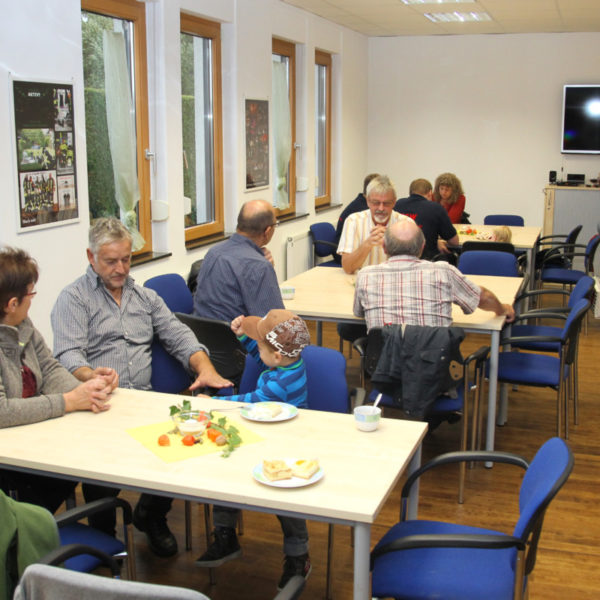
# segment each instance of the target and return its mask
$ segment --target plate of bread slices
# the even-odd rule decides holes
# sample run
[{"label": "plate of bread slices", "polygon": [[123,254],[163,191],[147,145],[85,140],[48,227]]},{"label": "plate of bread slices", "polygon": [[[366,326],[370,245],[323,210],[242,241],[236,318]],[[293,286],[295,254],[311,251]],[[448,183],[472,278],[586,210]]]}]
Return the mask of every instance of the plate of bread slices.
[{"label": "plate of bread slices", "polygon": [[262,464],[256,465],[253,470],[253,476],[260,483],[274,487],[289,488],[301,487],[313,484],[321,479],[324,474],[323,470],[316,459],[301,459],[290,458],[286,459],[263,460]]},{"label": "plate of bread slices", "polygon": [[282,402],[260,402],[241,408],[241,416],[249,420],[264,422],[275,422],[288,420],[293,418],[298,414],[298,410],[296,406]]}]

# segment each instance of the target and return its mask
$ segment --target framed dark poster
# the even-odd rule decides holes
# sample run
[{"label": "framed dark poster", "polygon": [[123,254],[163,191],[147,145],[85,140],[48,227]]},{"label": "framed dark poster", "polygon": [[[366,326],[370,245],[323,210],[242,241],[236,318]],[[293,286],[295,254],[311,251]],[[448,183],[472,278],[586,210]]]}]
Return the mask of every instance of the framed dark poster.
[{"label": "framed dark poster", "polygon": [[245,99],[245,139],[246,161],[246,182],[245,187],[247,191],[265,188],[269,186],[269,127],[268,100]]},{"label": "framed dark poster", "polygon": [[73,86],[69,84],[13,80],[13,96],[16,162],[19,193],[18,231],[22,232],[79,221],[76,173],[76,161],[73,104]]}]

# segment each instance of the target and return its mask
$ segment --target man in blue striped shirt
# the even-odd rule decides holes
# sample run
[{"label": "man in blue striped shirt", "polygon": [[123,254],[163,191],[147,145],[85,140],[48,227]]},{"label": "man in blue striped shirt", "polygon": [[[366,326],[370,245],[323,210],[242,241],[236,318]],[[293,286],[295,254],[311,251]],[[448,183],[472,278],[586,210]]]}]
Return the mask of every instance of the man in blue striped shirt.
[{"label": "man in blue striped shirt", "polygon": [[[269,310],[265,317],[249,316],[238,316],[231,322],[231,328],[263,370],[258,379],[256,391],[226,398],[229,400],[247,402],[276,401],[289,403],[302,408],[307,407],[307,390],[306,369],[300,352],[310,343],[310,336],[304,321],[289,311],[282,309]],[[297,574],[308,578],[311,568],[308,552],[308,532],[305,520],[277,515],[284,535],[284,569],[277,588],[282,589],[290,578]],[[240,555],[241,551],[235,531],[239,510],[215,505],[213,510],[214,542],[197,561],[200,566],[216,567]]]},{"label": "man in blue striped shirt", "polygon": [[[208,356],[207,349],[199,343],[192,331],[177,319],[164,302],[153,290],[136,285],[129,275],[132,246],[132,236],[117,218],[103,218],[95,221],[89,232],[88,265],[87,273],[61,291],[52,311],[51,318],[54,335],[54,354],[62,364],[80,380],[85,381],[95,376],[118,379],[120,387],[151,390],[151,346],[154,335],[158,336],[165,349],[197,376],[190,389],[208,386],[218,388],[231,386],[232,383],[218,375]],[[177,552],[177,541],[167,526],[166,515],[171,507],[172,499],[143,493],[134,512],[134,525],[146,533],[151,551],[160,556],[171,556]],[[105,487],[106,495],[116,495],[118,490]],[[106,520],[100,528],[109,529],[112,525]]]}]

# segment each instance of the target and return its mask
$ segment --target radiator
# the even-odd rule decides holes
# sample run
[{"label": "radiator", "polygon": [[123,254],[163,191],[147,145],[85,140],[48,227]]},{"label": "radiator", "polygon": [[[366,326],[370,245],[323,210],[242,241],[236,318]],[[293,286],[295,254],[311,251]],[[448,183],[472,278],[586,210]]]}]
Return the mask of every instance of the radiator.
[{"label": "radiator", "polygon": [[309,269],[313,266],[313,254],[311,238],[308,231],[287,238],[286,247],[286,271],[285,278],[288,279],[296,275]]}]

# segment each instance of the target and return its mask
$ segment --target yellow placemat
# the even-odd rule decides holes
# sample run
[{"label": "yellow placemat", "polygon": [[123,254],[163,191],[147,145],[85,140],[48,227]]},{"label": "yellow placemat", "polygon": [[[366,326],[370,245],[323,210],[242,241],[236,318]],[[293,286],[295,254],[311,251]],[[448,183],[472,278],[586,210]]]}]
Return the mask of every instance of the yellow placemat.
[{"label": "yellow placemat", "polygon": [[[218,446],[206,437],[206,433],[202,435],[203,443],[198,443],[191,446],[186,446],[181,443],[182,437],[179,433],[168,433],[175,428],[172,420],[126,430],[129,434],[165,462],[174,462],[194,457],[222,451],[224,447]],[[227,425],[232,425],[238,429],[243,444],[236,448],[236,453],[244,445],[264,440],[263,438],[239,422],[227,417]],[[168,434],[171,444],[167,446],[159,446],[158,439],[161,434]],[[212,415],[214,419],[225,416],[215,411]]]}]

